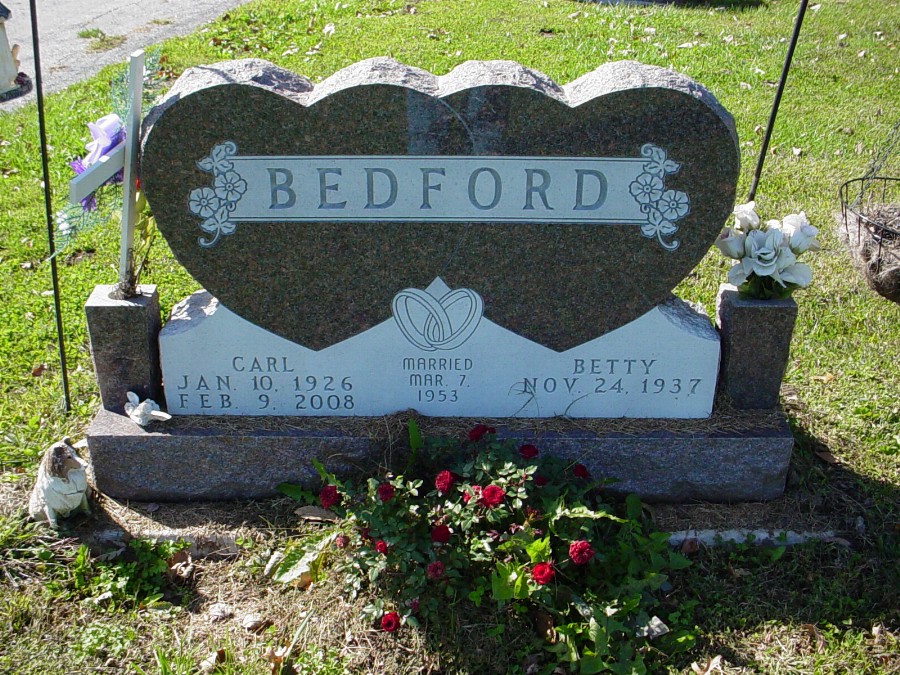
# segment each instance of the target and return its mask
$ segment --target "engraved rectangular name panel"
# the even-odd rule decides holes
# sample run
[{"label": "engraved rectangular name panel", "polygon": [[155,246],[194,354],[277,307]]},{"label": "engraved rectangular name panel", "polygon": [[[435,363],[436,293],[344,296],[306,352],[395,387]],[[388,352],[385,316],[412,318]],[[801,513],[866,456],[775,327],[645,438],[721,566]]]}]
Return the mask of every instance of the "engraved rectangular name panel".
[{"label": "engraved rectangular name panel", "polygon": [[355,157],[234,157],[234,169],[248,184],[247,194],[237,203],[231,219],[248,223],[254,220],[309,221],[330,220],[361,221],[574,222],[642,223],[646,218],[628,188],[642,170],[642,159],[603,159],[472,157],[405,157],[369,156]]},{"label": "engraved rectangular name panel", "polygon": [[637,157],[377,156],[259,156],[238,154],[237,144],[227,141],[214,147],[208,156],[197,162],[197,166],[213,176],[212,186],[190,189],[187,208],[201,220],[201,229],[212,237],[199,239],[201,247],[215,246],[221,235],[234,233],[239,223],[270,222],[459,222],[476,223],[613,224],[638,225],[647,238],[657,238],[663,247],[673,251],[678,241],[667,241],[678,229],[676,222],[690,213],[690,198],[686,193],[665,187],[666,176],[678,173],[681,165],[668,158],[665,150],[646,143]]}]

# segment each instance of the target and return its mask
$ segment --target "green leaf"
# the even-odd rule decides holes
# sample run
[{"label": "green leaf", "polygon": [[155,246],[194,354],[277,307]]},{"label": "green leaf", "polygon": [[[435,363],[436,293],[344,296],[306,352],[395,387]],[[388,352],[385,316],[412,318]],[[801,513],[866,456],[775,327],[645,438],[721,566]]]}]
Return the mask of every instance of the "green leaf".
[{"label": "green leaf", "polygon": [[558,592],[559,592],[562,597],[565,597],[572,606],[583,618],[588,619],[592,616],[592,609],[585,600],[575,593],[568,587],[561,586]]},{"label": "green leaf", "polygon": [[322,463],[314,458],[311,461],[317,473],[323,482],[330,484],[340,485],[335,475],[327,471]]},{"label": "green leaf", "polygon": [[528,583],[528,575],[524,573],[524,570],[521,570],[515,582],[513,593],[515,599],[527,599],[530,595],[530,589]]},{"label": "green leaf", "polygon": [[688,567],[692,564],[690,560],[681,554],[670,550],[669,555],[669,567],[673,570],[679,570]]},{"label": "green leaf", "polygon": [[593,644],[593,650],[596,655],[603,656],[609,654],[609,643],[610,637],[607,622],[602,620],[598,622],[594,617],[590,617],[588,627],[588,635]]},{"label": "green leaf", "polygon": [[611,520],[617,522],[626,522],[626,521],[604,510],[592,510],[585,506],[581,505],[577,505],[565,510],[563,515],[572,518],[581,518],[598,520],[603,519]]},{"label": "green leaf", "polygon": [[773,549],[768,549],[768,553],[770,562],[774,562],[778,560],[782,557],[786,550],[785,546],[781,546]]},{"label": "green leaf", "polygon": [[[335,531],[306,546],[299,546],[288,552],[277,568],[273,576],[273,580],[280,583],[289,583],[300,579],[308,584],[317,581],[320,577],[322,564],[328,549],[340,532]],[[305,574],[308,578],[303,578]]]},{"label": "green leaf", "polygon": [[547,511],[551,524],[562,518],[599,520],[604,519],[622,523],[628,522],[620,518],[605,510],[593,510],[583,505],[579,504],[567,508],[560,497]]},{"label": "green leaf", "polygon": [[492,595],[495,600],[501,601],[510,600],[516,597],[516,583],[520,576],[520,572],[516,565],[498,562],[496,565],[496,569],[491,575],[491,581]]},{"label": "green leaf", "polygon": [[529,556],[530,562],[535,563],[540,562],[544,562],[550,559],[551,550],[549,537],[535,540],[526,546],[526,551]]},{"label": "green leaf", "polygon": [[642,514],[642,507],[640,499],[635,494],[629,494],[626,499],[626,509],[629,520],[639,521]]},{"label": "green leaf", "polygon": [[303,488],[301,486],[285,482],[276,485],[277,491],[301,503],[315,503],[315,497],[310,491]]},{"label": "green leaf", "polygon": [[414,419],[408,419],[408,428],[410,447],[414,452],[423,448],[424,448],[424,442],[417,424]]},{"label": "green leaf", "polygon": [[565,645],[565,653],[560,655],[560,660],[572,662],[576,662],[580,660],[581,656],[576,645],[576,641],[581,631],[581,625],[577,624],[567,624],[554,627],[557,635],[560,638],[561,644]]},{"label": "green leaf", "polygon": [[501,543],[495,547],[496,551],[502,553],[512,553],[524,549],[529,542],[529,537],[523,532],[518,532],[507,541]]},{"label": "green leaf", "polygon": [[587,655],[582,657],[579,663],[579,671],[580,675],[592,675],[606,670],[606,665],[604,660],[601,656],[595,655]]}]

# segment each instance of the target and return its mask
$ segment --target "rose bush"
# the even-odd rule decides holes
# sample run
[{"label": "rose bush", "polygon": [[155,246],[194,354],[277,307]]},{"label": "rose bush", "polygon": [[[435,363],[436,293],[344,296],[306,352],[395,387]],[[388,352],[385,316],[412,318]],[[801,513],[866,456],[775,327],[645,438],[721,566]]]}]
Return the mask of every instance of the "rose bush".
[{"label": "rose bush", "polygon": [[291,580],[306,572],[315,581],[326,573],[325,559],[331,558],[330,572],[350,595],[371,597],[364,613],[374,627],[390,633],[420,621],[447,621],[448,609],[458,602],[496,602],[498,608],[518,614],[537,612],[548,617],[553,629],[536,632],[535,643],[548,651],[547,664],[568,660],[581,673],[641,671],[645,653],[673,652],[690,646],[692,637],[682,629],[657,638],[649,651],[647,626],[672,619],[659,609],[666,571],[688,564],[684,558],[668,549],[666,535],[646,533],[640,502],[632,497],[618,508],[602,502],[602,480],[592,480],[586,466],[557,459],[533,446],[497,441],[493,429],[479,424],[460,441],[430,440],[413,477],[395,476],[370,480],[358,490],[316,465],[325,484],[318,497],[342,519],[339,524],[284,555],[274,573],[277,580]]},{"label": "rose bush", "polygon": [[401,623],[399,614],[395,611],[391,611],[382,615],[380,621],[381,629],[387,632],[394,632],[399,628]]},{"label": "rose bush", "polygon": [[449,492],[454,482],[454,478],[450,471],[442,470],[437,475],[434,483],[437,490],[442,494]]},{"label": "rose bush", "polygon": [[539,453],[538,448],[532,444],[525,444],[520,447],[518,451],[521,457],[527,460],[536,458]]},{"label": "rose bush", "polygon": [[393,486],[388,483],[384,483],[379,485],[377,489],[377,495],[379,499],[383,502],[388,502],[393,498],[395,490]]}]

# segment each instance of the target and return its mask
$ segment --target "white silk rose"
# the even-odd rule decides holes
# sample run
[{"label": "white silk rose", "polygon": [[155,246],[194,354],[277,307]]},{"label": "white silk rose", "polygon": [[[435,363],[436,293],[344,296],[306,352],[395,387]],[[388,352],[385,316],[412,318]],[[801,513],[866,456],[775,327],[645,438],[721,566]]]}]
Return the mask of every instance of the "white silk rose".
[{"label": "white silk rose", "polygon": [[760,220],[755,211],[756,205],[755,200],[748,203],[736,206],[733,212],[735,219],[735,225],[736,229],[746,234],[753,230],[759,229],[760,224]]},{"label": "white silk rose", "polygon": [[817,251],[820,249],[817,239],[818,229],[809,224],[804,211],[797,214],[792,214],[784,217],[782,230],[789,239],[789,245],[791,249],[795,254],[800,254],[808,250]]},{"label": "white silk rose", "polygon": [[782,284],[794,284],[802,288],[806,288],[812,281],[812,271],[810,267],[804,263],[800,262],[795,263],[783,269],[779,273]]},{"label": "white silk rose", "polygon": [[770,224],[774,221],[769,221],[767,230],[753,230],[747,236],[745,242],[745,256],[741,261],[748,276],[751,272],[761,276],[771,276],[778,279],[778,269],[783,269],[795,262],[796,258],[792,251],[787,247],[783,246],[784,238],[782,231]]},{"label": "white silk rose", "polygon": [[731,228],[725,228],[719,238],[716,240],[715,245],[722,253],[728,257],[739,260],[744,256],[744,242],[747,236],[742,233]]}]

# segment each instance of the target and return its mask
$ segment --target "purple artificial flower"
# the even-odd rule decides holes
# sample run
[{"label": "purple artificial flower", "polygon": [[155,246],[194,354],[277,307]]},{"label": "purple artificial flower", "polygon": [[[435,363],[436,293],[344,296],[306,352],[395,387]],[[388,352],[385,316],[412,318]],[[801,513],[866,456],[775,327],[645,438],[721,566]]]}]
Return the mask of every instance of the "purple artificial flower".
[{"label": "purple artificial flower", "polygon": [[[87,124],[92,136],[92,141],[86,144],[85,148],[88,153],[83,159],[75,159],[68,164],[78,176],[90,167],[97,163],[119,144],[124,140],[125,134],[124,124],[118,115],[113,113],[102,117],[95,122]],[[80,201],[84,211],[92,211],[97,208],[96,195],[92,194]],[[123,171],[120,170],[104,184],[120,183],[123,179]]]},{"label": "purple artificial flower", "polygon": [[[81,200],[82,209],[86,212],[93,211],[98,207],[94,193],[93,193]],[[79,157],[69,163],[70,168],[72,168],[76,175],[82,174],[86,169],[83,162]]]},{"label": "purple artificial flower", "polygon": [[124,124],[117,114],[113,113],[102,117],[95,122],[87,124],[92,136],[93,140],[86,145],[87,155],[83,160],[83,166],[87,168],[98,162],[120,143],[124,140],[125,133]]}]

